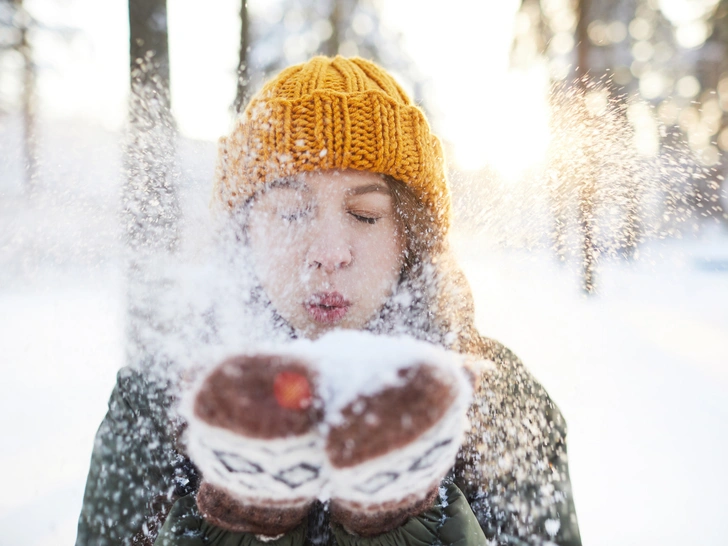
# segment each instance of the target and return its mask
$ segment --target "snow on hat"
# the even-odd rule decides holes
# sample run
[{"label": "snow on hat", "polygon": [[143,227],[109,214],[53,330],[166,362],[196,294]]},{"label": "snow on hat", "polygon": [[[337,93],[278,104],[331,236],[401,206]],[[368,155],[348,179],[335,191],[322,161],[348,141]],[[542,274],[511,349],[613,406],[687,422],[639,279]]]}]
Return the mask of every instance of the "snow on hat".
[{"label": "snow on hat", "polygon": [[388,175],[406,184],[431,211],[443,233],[447,231],[450,222],[451,202],[440,141],[432,132],[423,113],[390,75],[373,62],[358,58],[316,56],[305,63],[287,68],[269,82],[253,97],[245,110],[236,120],[231,135],[220,138],[213,199],[231,208],[245,202],[267,183],[306,171],[334,169],[354,169]]}]

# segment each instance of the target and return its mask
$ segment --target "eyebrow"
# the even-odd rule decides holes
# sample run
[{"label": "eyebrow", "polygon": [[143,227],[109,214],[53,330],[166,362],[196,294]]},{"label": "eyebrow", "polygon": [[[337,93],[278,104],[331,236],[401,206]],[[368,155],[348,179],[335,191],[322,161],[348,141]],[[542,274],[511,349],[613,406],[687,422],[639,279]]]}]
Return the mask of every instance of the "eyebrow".
[{"label": "eyebrow", "polygon": [[307,184],[303,181],[299,179],[292,177],[287,178],[282,178],[274,181],[270,183],[267,189],[269,190],[278,188],[285,189],[298,190],[306,192],[310,192],[310,189]]},{"label": "eyebrow", "polygon": [[345,192],[349,195],[353,195],[356,196],[375,192],[382,193],[386,195],[392,195],[389,187],[383,184],[372,183],[351,188]]}]

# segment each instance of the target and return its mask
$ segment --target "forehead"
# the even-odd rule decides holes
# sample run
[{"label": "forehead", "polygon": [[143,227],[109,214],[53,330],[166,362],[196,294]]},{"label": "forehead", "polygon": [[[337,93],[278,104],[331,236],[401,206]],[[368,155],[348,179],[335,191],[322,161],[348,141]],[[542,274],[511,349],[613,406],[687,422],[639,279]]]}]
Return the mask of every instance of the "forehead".
[{"label": "forehead", "polygon": [[318,171],[302,173],[297,176],[274,182],[269,189],[293,190],[297,193],[308,194],[352,196],[374,194],[392,195],[389,186],[380,174],[353,170],[344,171]]}]

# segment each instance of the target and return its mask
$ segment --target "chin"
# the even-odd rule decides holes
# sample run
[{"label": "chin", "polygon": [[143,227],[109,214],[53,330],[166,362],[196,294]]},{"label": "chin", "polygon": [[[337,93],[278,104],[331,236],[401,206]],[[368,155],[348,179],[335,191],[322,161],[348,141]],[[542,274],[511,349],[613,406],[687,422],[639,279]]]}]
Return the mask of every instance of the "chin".
[{"label": "chin", "polygon": [[293,326],[297,334],[308,339],[316,339],[331,331],[338,330],[362,330],[366,324],[366,321],[361,321],[343,320],[335,323],[323,324],[311,320],[307,320]]}]

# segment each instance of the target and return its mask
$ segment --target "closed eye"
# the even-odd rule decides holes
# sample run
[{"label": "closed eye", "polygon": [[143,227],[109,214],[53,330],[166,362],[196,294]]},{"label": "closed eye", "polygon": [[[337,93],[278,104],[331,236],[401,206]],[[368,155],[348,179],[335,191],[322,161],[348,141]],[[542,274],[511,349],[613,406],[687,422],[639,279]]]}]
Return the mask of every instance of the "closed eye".
[{"label": "closed eye", "polygon": [[351,212],[350,213],[353,217],[360,222],[369,224],[373,225],[381,218],[377,216],[371,216],[366,214]]}]

